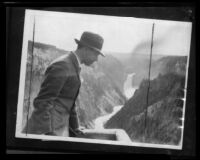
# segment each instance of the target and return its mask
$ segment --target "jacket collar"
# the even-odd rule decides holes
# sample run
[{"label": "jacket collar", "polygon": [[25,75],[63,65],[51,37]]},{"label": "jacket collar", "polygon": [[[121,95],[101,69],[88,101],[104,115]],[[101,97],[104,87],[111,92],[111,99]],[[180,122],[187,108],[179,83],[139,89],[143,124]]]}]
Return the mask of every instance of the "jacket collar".
[{"label": "jacket collar", "polygon": [[76,53],[72,51],[73,54],[75,55],[78,62],[79,67],[81,68],[81,63],[79,58]]},{"label": "jacket collar", "polygon": [[80,73],[81,69],[80,65],[79,64],[78,60],[75,54],[74,52],[73,54],[72,50],[69,55],[70,58],[72,62],[73,63],[76,70],[78,74]]}]

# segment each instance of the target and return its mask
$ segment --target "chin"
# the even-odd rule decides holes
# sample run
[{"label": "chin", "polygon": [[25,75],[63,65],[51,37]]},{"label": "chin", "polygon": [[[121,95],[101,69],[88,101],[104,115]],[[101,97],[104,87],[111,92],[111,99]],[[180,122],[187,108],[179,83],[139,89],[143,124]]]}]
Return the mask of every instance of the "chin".
[{"label": "chin", "polygon": [[87,66],[89,66],[93,64],[93,61],[92,63],[90,62],[89,62],[84,64]]}]

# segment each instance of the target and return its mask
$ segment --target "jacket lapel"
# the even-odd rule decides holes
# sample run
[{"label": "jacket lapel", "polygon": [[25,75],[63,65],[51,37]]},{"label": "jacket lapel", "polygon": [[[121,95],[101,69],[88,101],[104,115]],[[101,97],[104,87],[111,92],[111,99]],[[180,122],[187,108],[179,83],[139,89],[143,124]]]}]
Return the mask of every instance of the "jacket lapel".
[{"label": "jacket lapel", "polygon": [[78,63],[78,61],[75,55],[73,54],[75,53],[70,52],[69,57],[72,63],[73,64],[77,74],[78,78],[81,84],[80,76],[80,73],[81,69]]},{"label": "jacket lapel", "polygon": [[78,73],[79,76],[81,69],[78,63],[78,61],[75,55],[74,56],[74,52],[73,54],[71,51],[69,56],[75,68],[77,73]]}]

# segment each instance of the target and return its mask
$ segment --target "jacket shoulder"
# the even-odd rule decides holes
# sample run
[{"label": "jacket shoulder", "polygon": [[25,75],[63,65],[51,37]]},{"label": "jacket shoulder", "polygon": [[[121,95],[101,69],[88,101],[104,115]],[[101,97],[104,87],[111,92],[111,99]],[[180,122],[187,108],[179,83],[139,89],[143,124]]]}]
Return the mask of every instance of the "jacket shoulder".
[{"label": "jacket shoulder", "polygon": [[67,59],[63,59],[59,61],[57,61],[53,63],[47,68],[46,72],[48,72],[50,70],[54,70],[55,72],[66,73],[65,75],[72,76],[76,75],[76,71],[73,65],[73,64],[69,58],[65,58]]}]

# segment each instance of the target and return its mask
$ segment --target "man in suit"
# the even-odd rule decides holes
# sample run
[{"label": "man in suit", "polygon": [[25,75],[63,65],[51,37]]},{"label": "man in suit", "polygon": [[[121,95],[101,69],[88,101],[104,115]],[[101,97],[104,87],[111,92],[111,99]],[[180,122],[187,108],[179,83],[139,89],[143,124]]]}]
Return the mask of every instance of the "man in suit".
[{"label": "man in suit", "polygon": [[100,35],[90,32],[84,32],[79,40],[75,39],[75,40],[78,45],[77,49],[64,56],[60,57],[51,63],[47,68],[45,72],[44,78],[39,92],[33,103],[34,107],[34,110],[23,131],[24,133],[37,134],[53,135],[62,136],[76,136],[79,134],[84,133],[80,130],[79,126],[75,102],[78,95],[81,83],[79,75],[81,69],[79,64],[84,64],[90,66],[94,62],[98,60],[99,55],[105,56],[101,51],[103,44],[104,40]]}]

